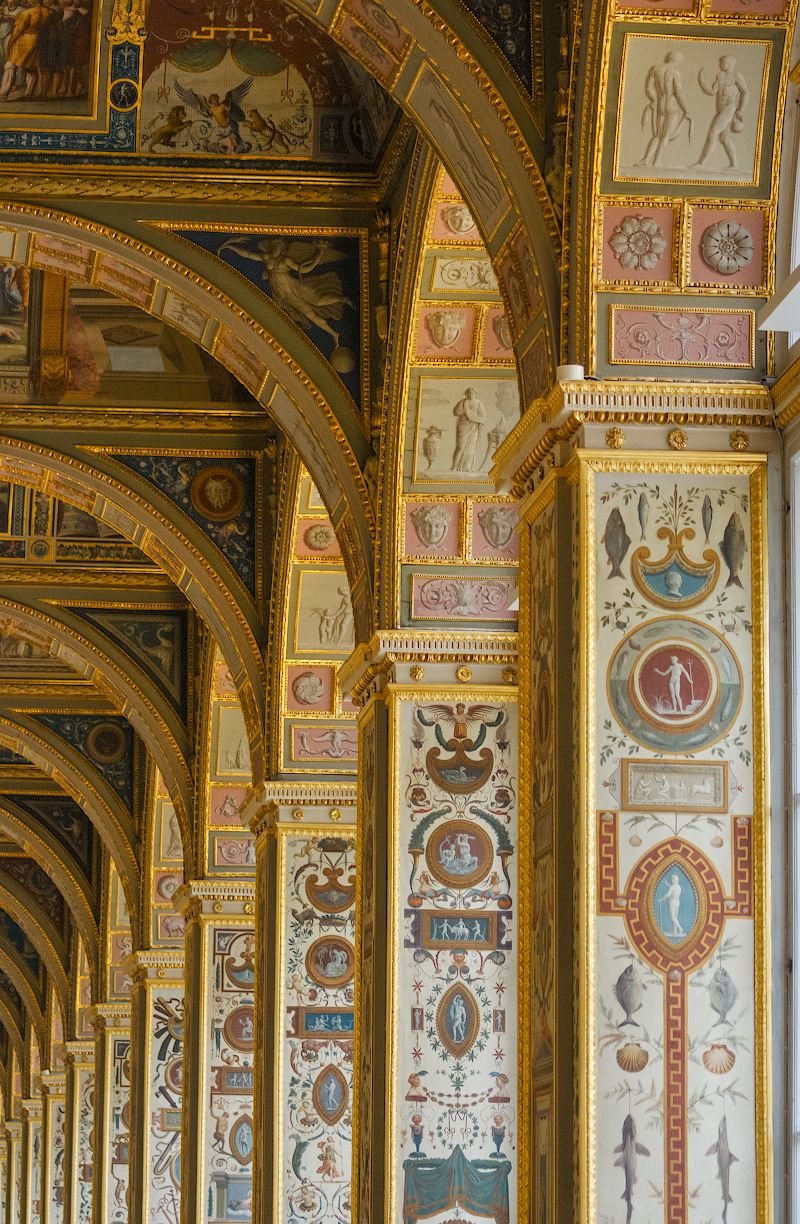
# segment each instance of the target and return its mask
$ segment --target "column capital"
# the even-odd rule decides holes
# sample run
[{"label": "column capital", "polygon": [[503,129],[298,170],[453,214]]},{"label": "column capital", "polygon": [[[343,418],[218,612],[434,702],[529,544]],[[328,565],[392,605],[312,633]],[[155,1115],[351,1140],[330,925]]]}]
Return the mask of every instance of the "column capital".
[{"label": "column capital", "polygon": [[10,1141],[20,1141],[22,1136],[22,1122],[14,1119],[5,1121],[4,1127],[6,1136]]},{"label": "column capital", "polygon": [[228,917],[248,916],[254,920],[255,910],[255,881],[241,880],[208,879],[185,882],[175,893],[173,899],[174,908],[181,914],[186,924],[198,919],[224,919]]},{"label": "column capital", "polygon": [[298,824],[329,825],[333,828],[356,824],[356,783],[295,782],[267,782],[256,788],[252,788],[240,812],[243,821],[247,823],[257,839],[269,835],[280,824]]},{"label": "column capital", "polygon": [[95,1050],[93,1041],[77,1040],[65,1041],[65,1061],[68,1066],[90,1066],[94,1064]]},{"label": "column capital", "polygon": [[182,948],[164,948],[137,950],[125,959],[122,967],[131,978],[135,986],[150,982],[169,980],[182,982],[184,974],[184,954]]},{"label": "column capital", "polygon": [[64,1072],[56,1072],[45,1070],[41,1072],[41,1078],[42,1092],[44,1096],[57,1096],[64,1095],[66,1090],[66,1077]]},{"label": "column capital", "polygon": [[337,683],[344,694],[350,695],[355,704],[364,704],[371,694],[384,690],[388,684],[417,685],[424,680],[427,688],[431,683],[438,685],[514,683],[518,644],[517,634],[513,632],[478,632],[454,629],[440,630],[401,630],[380,631],[354,651],[338,672]]},{"label": "column capital", "polygon": [[20,1102],[23,1115],[23,1121],[40,1121],[42,1117],[42,1101],[40,1097],[23,1098]]},{"label": "column capital", "polygon": [[96,1033],[103,1029],[125,1029],[130,1027],[131,1021],[131,1003],[114,1002],[98,1003],[88,1010],[88,1017],[94,1028]]},{"label": "column capital", "polygon": [[[646,382],[583,379],[556,383],[546,395],[532,404],[496,452],[491,473],[500,492],[513,492],[518,498],[531,491],[550,469],[564,464],[579,429],[587,436],[580,444],[617,450],[627,447],[664,451],[688,449],[735,451],[750,447],[749,430],[775,432],[775,401],[770,389],[760,384],[721,382],[715,384]],[[757,446],[765,448],[762,436]],[[693,440],[695,431],[703,437]]]}]

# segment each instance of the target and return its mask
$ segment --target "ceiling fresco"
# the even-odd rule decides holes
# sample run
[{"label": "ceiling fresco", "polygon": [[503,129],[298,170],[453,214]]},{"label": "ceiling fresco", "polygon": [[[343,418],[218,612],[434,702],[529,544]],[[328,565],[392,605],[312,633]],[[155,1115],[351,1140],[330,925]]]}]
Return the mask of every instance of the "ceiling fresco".
[{"label": "ceiling fresco", "polygon": [[50,164],[137,168],[251,169],[256,171],[300,161],[322,165],[367,166],[381,153],[396,110],[378,84],[317,27],[275,0],[232,0],[225,5],[191,0],[162,0],[135,7],[99,0],[57,8],[36,1],[3,19],[0,31],[5,63],[0,88],[0,151],[8,159],[30,162],[44,155]]}]

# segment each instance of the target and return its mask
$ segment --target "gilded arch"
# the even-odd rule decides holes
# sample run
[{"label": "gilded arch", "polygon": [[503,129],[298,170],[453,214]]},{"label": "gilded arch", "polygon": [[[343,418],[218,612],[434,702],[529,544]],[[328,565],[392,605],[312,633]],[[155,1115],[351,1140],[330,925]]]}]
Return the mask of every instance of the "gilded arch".
[{"label": "gilded arch", "polygon": [[68,1024],[71,1011],[70,971],[67,948],[53,924],[40,911],[36,915],[32,912],[30,899],[20,887],[4,874],[0,880],[0,905],[18,925],[36,949],[44,964],[61,1006],[61,1015]]},{"label": "gilded arch", "polygon": [[46,1032],[44,1016],[31,984],[28,973],[14,950],[4,941],[0,939],[0,968],[8,977],[21,997],[25,1013],[30,1021],[41,1051],[44,1047]]},{"label": "gilded arch", "polygon": [[[0,605],[15,621],[27,626],[39,638],[52,640],[54,653],[80,673],[90,678],[101,693],[108,693],[142,738],[161,770],[175,803],[179,818],[188,830],[193,801],[191,776],[185,754],[188,749],[179,742],[167,719],[169,715],[157,692],[144,677],[132,679],[133,667],[128,659],[107,654],[75,628],[55,618],[50,610],[46,612],[0,596]],[[108,644],[109,651],[116,655],[112,646]]]}]

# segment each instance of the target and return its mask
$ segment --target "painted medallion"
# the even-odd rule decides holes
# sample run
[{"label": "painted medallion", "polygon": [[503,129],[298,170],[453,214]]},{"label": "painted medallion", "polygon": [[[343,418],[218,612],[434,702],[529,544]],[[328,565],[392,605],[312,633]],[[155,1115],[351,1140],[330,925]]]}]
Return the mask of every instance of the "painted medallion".
[{"label": "painted medallion", "polygon": [[436,1017],[437,1030],[443,1045],[454,1058],[461,1058],[469,1053],[477,1037],[480,1026],[480,1012],[477,1004],[470,991],[460,983],[456,983],[445,992],[438,1007]]},{"label": "painted medallion", "polygon": [[349,1098],[348,1084],[342,1071],[337,1066],[329,1065],[318,1074],[313,1086],[312,1097],[315,1109],[328,1125],[334,1125],[342,1117],[348,1104]]},{"label": "painted medallion", "polygon": [[493,863],[493,848],[488,834],[476,824],[455,820],[446,822],[434,830],[428,840],[425,852],[426,862],[431,875],[442,884],[457,888],[467,888],[476,884],[486,876]]},{"label": "painted medallion", "polygon": [[255,1046],[255,1027],[254,1006],[247,1004],[234,1009],[226,1018],[223,1031],[226,1041],[236,1050],[247,1052],[252,1051]]},{"label": "painted medallion", "polygon": [[313,942],[306,954],[306,967],[310,977],[319,985],[329,989],[340,987],[352,979],[354,971],[354,953],[352,945],[344,939],[337,936],[325,936]]},{"label": "painted medallion", "polygon": [[608,689],[611,706],[620,724],[639,743],[658,752],[695,752],[706,748],[723,737],[734,722],[741,706],[743,682],[739,663],[725,638],[707,625],[682,617],[663,617],[630,631],[616,649],[609,664]]}]

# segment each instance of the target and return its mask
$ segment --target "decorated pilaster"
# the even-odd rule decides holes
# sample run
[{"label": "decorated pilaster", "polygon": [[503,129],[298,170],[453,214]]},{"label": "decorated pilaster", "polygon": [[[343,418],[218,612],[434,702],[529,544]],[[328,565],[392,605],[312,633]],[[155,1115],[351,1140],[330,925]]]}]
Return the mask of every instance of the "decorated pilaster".
[{"label": "decorated pilaster", "polygon": [[180,1197],[184,1024],[184,964],[182,951],[166,948],[134,952],[126,961],[124,968],[131,978],[131,1053],[129,1181],[129,1221],[180,1224]]},{"label": "decorated pilaster", "polygon": [[62,1224],[64,1216],[64,1170],[66,1114],[65,1103],[66,1078],[64,1073],[43,1071],[41,1076],[42,1086],[42,1224]]},{"label": "decorated pilaster", "polygon": [[22,1121],[22,1146],[21,1151],[22,1189],[21,1218],[24,1224],[41,1224],[42,1176],[42,1103],[40,1098],[26,1098],[21,1101]]},{"label": "decorated pilaster", "polygon": [[73,1040],[65,1043],[66,1089],[66,1134],[64,1164],[65,1174],[65,1224],[92,1224],[92,1211],[94,1160],[93,1146],[95,1119],[94,1113],[95,1083],[94,1042]]},{"label": "decorated pilaster", "polygon": [[286,1224],[298,1218],[348,1219],[351,1197],[356,882],[355,791],[353,784],[311,781],[307,783],[271,783],[252,795],[242,814],[256,835],[257,910],[259,932],[256,1010],[258,1031],[271,1035],[261,1049],[257,1069],[256,1132],[260,1161],[256,1163],[255,1214],[257,1224]]},{"label": "decorated pilaster", "polygon": [[252,1211],[254,1140],[253,1085],[256,1038],[254,999],[255,977],[255,886],[253,881],[218,879],[188,882],[176,893],[175,903],[184,917],[186,969],[186,1032],[184,1054],[183,1152],[181,1185],[183,1218],[205,1224],[234,1219],[248,1220]]},{"label": "decorated pilaster", "polygon": [[94,1224],[121,1224],[129,1219],[127,1198],[129,1181],[131,1012],[130,1005],[121,1003],[97,1004],[90,1012],[95,1034],[95,1064],[96,1068],[94,1154]]},{"label": "decorated pilaster", "polygon": [[[572,1215],[583,1224],[620,1215],[674,1224],[693,1218],[728,1218],[731,1202],[743,1220],[772,1220],[770,1123],[766,599],[765,539],[770,452],[775,453],[766,391],[622,388],[618,384],[576,383],[560,385],[529,412],[495,458],[500,476],[513,477],[527,527],[522,557],[522,651],[531,751],[523,753],[522,789],[533,799],[534,859],[534,1131],[535,1198],[554,1220]],[[577,1104],[575,1137],[551,1119],[564,1116],[572,1091]]]},{"label": "decorated pilaster", "polygon": [[528,923],[526,882],[529,851],[518,808],[519,739],[517,727],[516,634],[403,632],[380,634],[342,669],[342,684],[362,706],[360,721],[358,947],[356,1068],[361,1079],[356,1093],[357,1207],[353,1217],[363,1224],[406,1222],[455,1211],[503,1220],[525,1218],[527,1189],[524,1168],[530,1059],[527,1014],[519,984],[527,973],[517,932]]},{"label": "decorated pilaster", "polygon": [[5,1128],[6,1164],[7,1174],[5,1204],[5,1224],[23,1224],[21,1213],[22,1185],[22,1123],[16,1119],[6,1120]]}]

